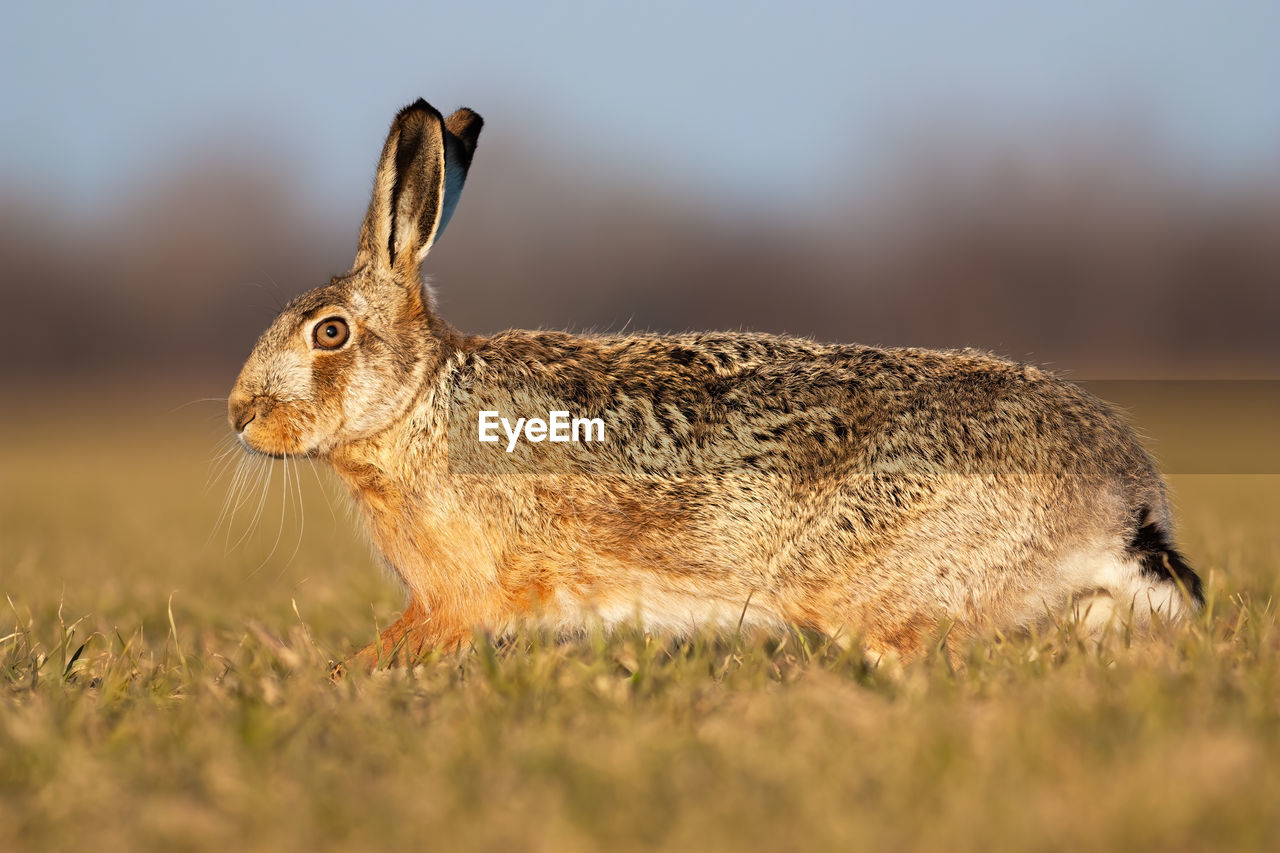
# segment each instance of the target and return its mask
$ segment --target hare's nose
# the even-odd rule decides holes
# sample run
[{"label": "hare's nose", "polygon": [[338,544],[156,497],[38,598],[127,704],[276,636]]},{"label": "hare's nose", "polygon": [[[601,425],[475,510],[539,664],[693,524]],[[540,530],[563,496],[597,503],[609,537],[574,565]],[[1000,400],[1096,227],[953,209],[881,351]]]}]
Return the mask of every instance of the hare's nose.
[{"label": "hare's nose", "polygon": [[244,429],[257,415],[257,408],[252,398],[233,396],[228,405],[230,421],[237,433],[241,433]]}]

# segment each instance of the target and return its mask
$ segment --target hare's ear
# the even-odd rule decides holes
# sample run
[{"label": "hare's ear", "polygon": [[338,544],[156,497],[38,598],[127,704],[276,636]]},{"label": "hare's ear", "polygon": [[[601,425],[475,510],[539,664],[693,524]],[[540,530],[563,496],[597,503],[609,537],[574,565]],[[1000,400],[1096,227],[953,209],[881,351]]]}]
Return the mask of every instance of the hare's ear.
[{"label": "hare's ear", "polygon": [[442,115],[422,99],[403,109],[394,119],[379,162],[371,203],[361,230],[356,266],[371,265],[380,269],[401,271],[416,282],[419,266],[440,233],[456,205],[481,125],[480,117],[464,109],[450,117],[451,122],[459,116],[457,133],[447,127]]},{"label": "hare's ear", "polygon": [[446,170],[444,200],[441,220],[436,237],[441,234],[453,215],[462,191],[484,121],[478,114],[467,108],[461,108],[445,119],[445,154]]}]

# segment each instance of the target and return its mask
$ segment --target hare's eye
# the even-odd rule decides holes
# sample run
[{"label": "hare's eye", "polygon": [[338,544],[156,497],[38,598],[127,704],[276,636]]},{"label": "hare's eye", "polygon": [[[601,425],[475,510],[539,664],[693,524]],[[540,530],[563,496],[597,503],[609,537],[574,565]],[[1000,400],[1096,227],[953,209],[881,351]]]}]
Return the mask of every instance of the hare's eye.
[{"label": "hare's eye", "polygon": [[336,317],[325,319],[314,328],[314,341],[317,346],[324,349],[335,349],[341,347],[349,338],[349,326],[343,319]]}]

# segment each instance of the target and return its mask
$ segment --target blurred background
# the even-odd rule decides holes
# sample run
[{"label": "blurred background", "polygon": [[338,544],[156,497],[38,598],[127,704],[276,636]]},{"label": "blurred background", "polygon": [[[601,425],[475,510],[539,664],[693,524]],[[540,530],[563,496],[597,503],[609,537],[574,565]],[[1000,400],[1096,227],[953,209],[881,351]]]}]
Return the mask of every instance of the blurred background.
[{"label": "blurred background", "polygon": [[421,95],[446,112],[465,103],[487,119],[460,213],[426,264],[447,318],[468,332],[530,327],[607,330],[757,329],[876,344],[983,347],[1089,378],[1269,378],[1280,368],[1280,50],[1280,7],[1271,2],[1148,3],[1017,4],[758,3],[316,4],[6,4],[0,29],[0,285],[10,321],[3,383],[21,388],[180,389],[189,397],[224,396],[252,342],[285,300],[348,269],[381,141],[395,109]]}]

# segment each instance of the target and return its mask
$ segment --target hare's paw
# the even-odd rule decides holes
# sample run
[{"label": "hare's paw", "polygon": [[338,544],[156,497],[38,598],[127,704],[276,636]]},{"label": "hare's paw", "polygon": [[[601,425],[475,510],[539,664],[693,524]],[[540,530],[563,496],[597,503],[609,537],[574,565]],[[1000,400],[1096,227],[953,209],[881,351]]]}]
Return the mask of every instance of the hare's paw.
[{"label": "hare's paw", "polygon": [[428,615],[422,606],[414,601],[394,624],[382,631],[376,641],[365,646],[345,661],[334,668],[334,678],[340,678],[348,671],[368,672],[400,666],[412,666],[430,651],[457,649],[470,635],[469,626],[447,624],[436,614]]}]

